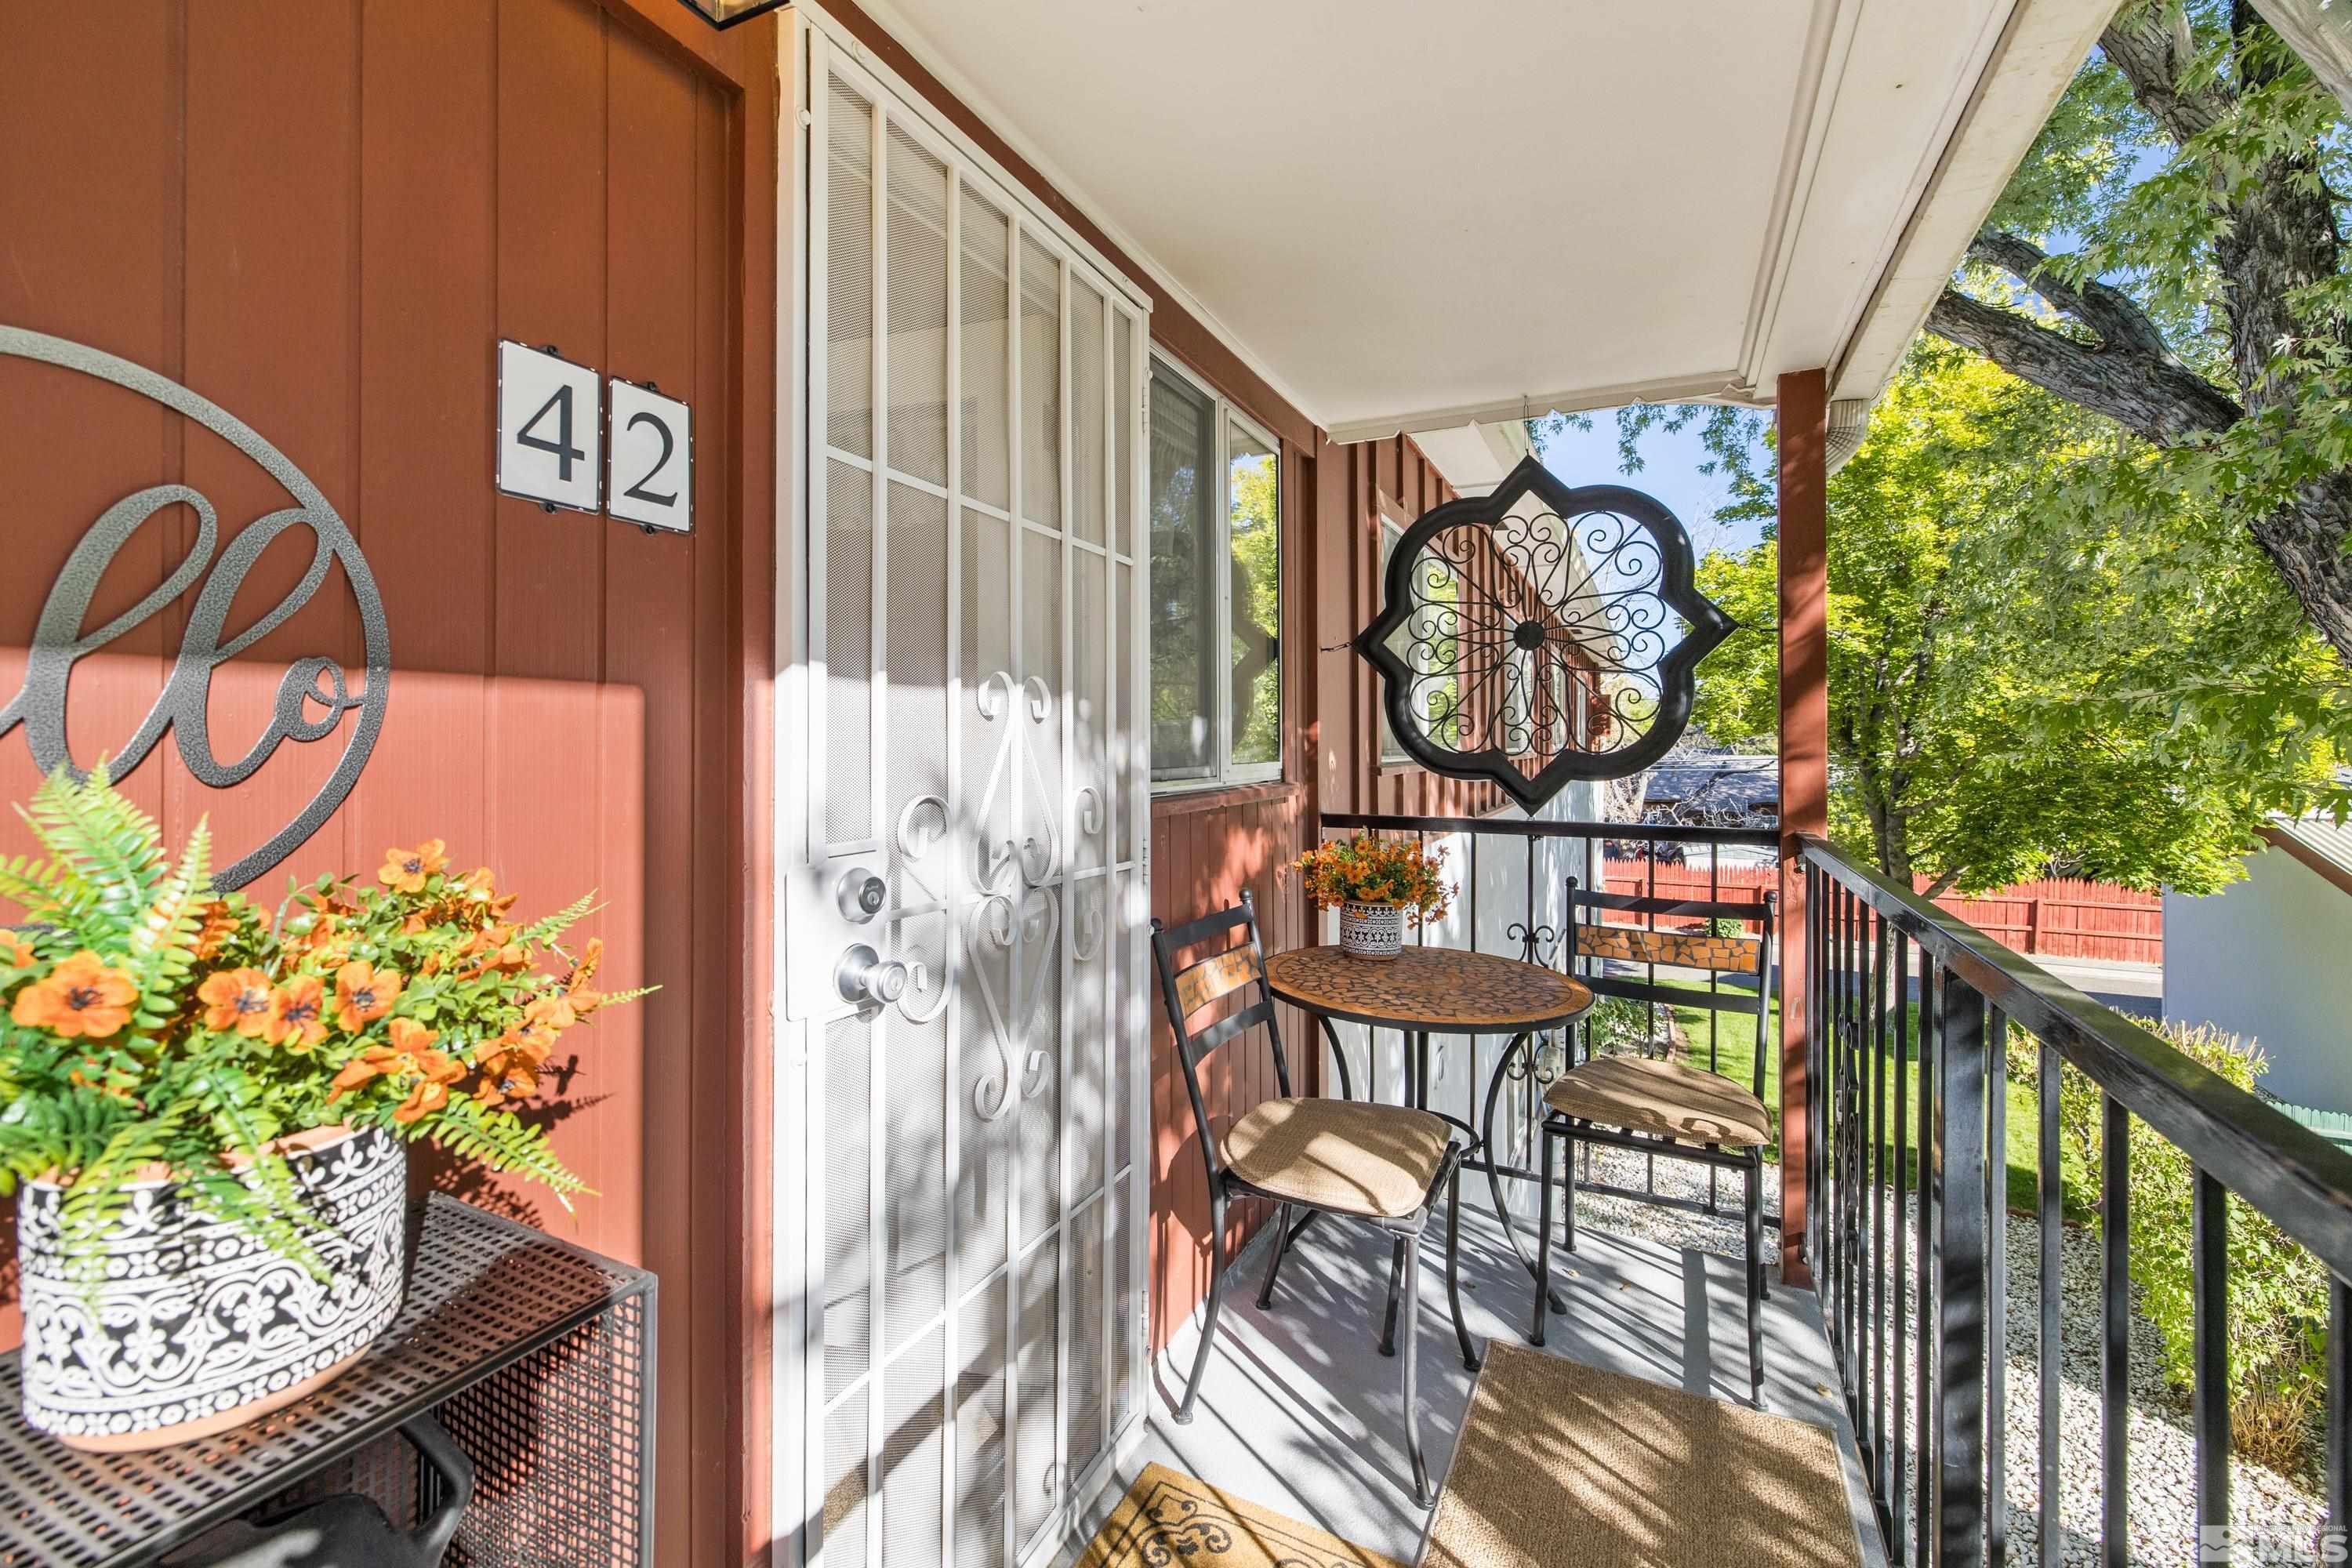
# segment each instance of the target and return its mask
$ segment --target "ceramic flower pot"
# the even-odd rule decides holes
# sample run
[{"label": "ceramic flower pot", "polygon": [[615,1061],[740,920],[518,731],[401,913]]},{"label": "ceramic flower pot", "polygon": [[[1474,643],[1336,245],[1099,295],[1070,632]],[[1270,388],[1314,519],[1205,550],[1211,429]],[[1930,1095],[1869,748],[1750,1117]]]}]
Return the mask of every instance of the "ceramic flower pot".
[{"label": "ceramic flower pot", "polygon": [[1340,944],[1343,952],[1353,956],[1374,960],[1393,960],[1402,950],[1404,929],[1404,906],[1398,902],[1344,901],[1340,918]]},{"label": "ceramic flower pot", "polygon": [[26,1421],[71,1447],[93,1452],[132,1452],[199,1438],[245,1423],[297,1400],[341,1373],[390,1324],[401,1307],[405,1280],[405,1146],[383,1130],[328,1127],[287,1139],[281,1146],[312,1211],[327,1228],[312,1240],[329,1277],[322,1280],[233,1227],[195,1212],[182,1184],[162,1179],[132,1186],[129,1207],[103,1247],[103,1276],[94,1284],[60,1247],[62,1186],[33,1181],[20,1188],[18,1247],[25,1325],[22,1369]]}]

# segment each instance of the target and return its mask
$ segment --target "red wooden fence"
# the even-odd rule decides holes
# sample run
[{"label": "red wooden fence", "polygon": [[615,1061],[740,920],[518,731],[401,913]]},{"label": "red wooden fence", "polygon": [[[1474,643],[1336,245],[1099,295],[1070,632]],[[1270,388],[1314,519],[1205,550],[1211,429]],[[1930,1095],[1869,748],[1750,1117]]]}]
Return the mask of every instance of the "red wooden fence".
[{"label": "red wooden fence", "polygon": [[[1949,893],[1934,901],[2021,953],[2152,964],[2163,960],[2160,896],[2105,883],[2069,879],[2050,879],[2017,885],[1970,899]],[[1703,860],[1679,864],[1661,861],[1654,868],[1654,891],[1658,896],[1701,900],[1708,897],[1710,872]],[[1770,867],[1724,867],[1714,874],[1714,886],[1732,898],[1752,897],[1778,887],[1778,871]],[[1652,892],[1653,867],[1645,858],[1610,856],[1605,863],[1608,890],[1625,894]],[[1921,878],[1916,885],[1924,892],[1928,879]]]}]

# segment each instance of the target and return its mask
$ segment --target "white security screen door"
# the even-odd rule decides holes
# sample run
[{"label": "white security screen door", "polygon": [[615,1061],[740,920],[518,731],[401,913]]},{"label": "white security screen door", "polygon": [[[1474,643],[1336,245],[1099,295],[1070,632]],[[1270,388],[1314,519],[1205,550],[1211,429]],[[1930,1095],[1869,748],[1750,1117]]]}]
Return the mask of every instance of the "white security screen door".
[{"label": "white security screen door", "polygon": [[1147,302],[1107,277],[929,121],[811,27],[803,142],[806,389],[803,717],[783,737],[783,771],[804,778],[785,828],[787,1037],[806,1051],[803,1147],[778,1149],[804,1244],[806,1331],[799,1384],[807,1550],[822,1568],[1011,1568],[1054,1549],[1142,1406],[1142,1134],[1148,780],[1141,716],[1144,563],[1138,554]]}]

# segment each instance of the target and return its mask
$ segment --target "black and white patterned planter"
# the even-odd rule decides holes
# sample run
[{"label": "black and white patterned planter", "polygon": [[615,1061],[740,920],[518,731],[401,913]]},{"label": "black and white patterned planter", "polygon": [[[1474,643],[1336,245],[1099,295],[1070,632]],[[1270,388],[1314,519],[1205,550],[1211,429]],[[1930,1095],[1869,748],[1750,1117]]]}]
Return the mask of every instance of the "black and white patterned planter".
[{"label": "black and white patterned planter", "polygon": [[27,1423],[79,1449],[124,1452],[162,1447],[229,1428],[290,1403],[334,1376],[389,1325],[401,1306],[405,1271],[405,1146],[381,1129],[336,1130],[287,1158],[325,1233],[312,1240],[331,1275],[325,1282],[229,1226],[194,1213],[179,1184],[160,1181],[135,1187],[129,1208],[103,1247],[104,1277],[93,1287],[59,1249],[60,1187],[44,1181],[20,1189],[18,1247],[24,1313],[24,1413]]},{"label": "black and white patterned planter", "polygon": [[1342,951],[1353,956],[1377,960],[1395,959],[1401,951],[1405,926],[1404,907],[1402,903],[1348,900],[1342,904],[1340,931]]}]

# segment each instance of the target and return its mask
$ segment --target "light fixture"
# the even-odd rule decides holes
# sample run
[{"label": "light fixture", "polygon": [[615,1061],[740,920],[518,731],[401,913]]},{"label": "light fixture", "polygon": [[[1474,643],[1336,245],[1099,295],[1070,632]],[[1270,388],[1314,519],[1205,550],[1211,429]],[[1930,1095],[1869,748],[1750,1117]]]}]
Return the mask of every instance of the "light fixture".
[{"label": "light fixture", "polygon": [[780,8],[788,4],[790,0],[681,0],[682,4],[716,27],[722,30],[762,14]]}]

